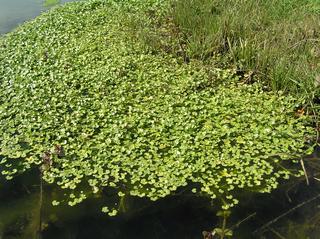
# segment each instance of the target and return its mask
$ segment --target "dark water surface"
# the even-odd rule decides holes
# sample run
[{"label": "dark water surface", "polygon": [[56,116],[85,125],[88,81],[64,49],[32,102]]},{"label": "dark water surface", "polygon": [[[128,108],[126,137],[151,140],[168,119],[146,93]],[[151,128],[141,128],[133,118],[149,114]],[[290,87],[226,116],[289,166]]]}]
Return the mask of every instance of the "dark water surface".
[{"label": "dark water surface", "polygon": [[[51,203],[52,199],[61,195],[61,191],[51,186],[46,185],[41,199],[39,187],[40,183],[36,170],[29,174],[9,182],[0,181],[0,239],[126,239],[202,239],[202,231],[211,229],[220,224],[216,216],[217,207],[209,201],[203,198],[193,197],[183,195],[167,198],[154,203],[142,199],[130,198],[126,201],[126,211],[115,217],[111,218],[101,212],[101,208],[113,195],[105,195],[90,199],[75,207],[63,206],[53,207]],[[308,187],[302,178],[290,182],[270,194],[246,194],[242,198],[240,207],[234,209],[228,224],[234,228],[234,239],[252,239],[256,238],[263,239],[320,239],[320,183],[313,179]],[[242,223],[237,228],[236,224],[254,213],[254,217]],[[40,229],[41,224],[41,237],[37,234]],[[264,225],[273,220],[269,226]],[[294,210],[298,205],[302,206]]]}]

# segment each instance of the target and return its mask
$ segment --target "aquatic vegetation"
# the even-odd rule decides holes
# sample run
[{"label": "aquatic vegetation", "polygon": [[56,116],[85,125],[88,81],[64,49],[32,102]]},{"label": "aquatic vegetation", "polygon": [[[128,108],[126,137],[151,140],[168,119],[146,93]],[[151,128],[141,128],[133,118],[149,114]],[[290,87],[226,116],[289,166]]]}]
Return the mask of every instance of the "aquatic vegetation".
[{"label": "aquatic vegetation", "polygon": [[45,0],[44,2],[44,6],[47,7],[53,6],[59,4],[60,0]]},{"label": "aquatic vegetation", "polygon": [[[295,113],[301,102],[290,95],[265,91],[260,84],[240,84],[234,71],[229,70],[213,69],[210,75],[203,68],[201,62],[193,61],[186,65],[170,54],[156,53],[139,40],[139,30],[154,31],[155,27],[149,13],[159,17],[167,11],[167,1],[94,1],[68,4],[48,12],[0,39],[0,157],[1,173],[8,179],[31,168],[40,166],[44,181],[59,186],[69,192],[64,201],[72,206],[105,189],[113,189],[118,192],[119,200],[127,195],[145,197],[154,200],[165,197],[183,188],[200,195],[216,198],[225,210],[237,204],[237,191],[269,192],[278,186],[278,181],[301,173],[292,167],[294,160],[305,152],[307,142],[313,135],[313,129],[308,126],[308,116]],[[114,216],[118,210],[112,205],[107,205],[101,210]],[[91,188],[91,193],[82,190],[84,184]],[[61,201],[55,200],[52,204],[59,205]]]}]

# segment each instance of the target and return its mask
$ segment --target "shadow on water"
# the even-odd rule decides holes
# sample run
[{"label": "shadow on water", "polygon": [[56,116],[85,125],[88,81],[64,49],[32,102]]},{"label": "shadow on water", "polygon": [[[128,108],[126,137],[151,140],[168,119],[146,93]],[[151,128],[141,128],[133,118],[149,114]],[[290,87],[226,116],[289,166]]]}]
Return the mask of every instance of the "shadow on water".
[{"label": "shadow on water", "polygon": [[[60,192],[52,186],[46,186],[44,190],[42,210],[42,239],[112,239],[123,239],[127,238],[136,239],[199,239],[203,238],[201,234],[203,230],[209,230],[218,225],[218,220],[215,215],[217,210],[211,202],[203,198],[186,196],[175,196],[153,203],[140,199],[130,198],[126,200],[127,211],[119,216],[111,218],[101,212],[101,208],[108,199],[108,195],[87,200],[83,203],[74,207],[64,206],[52,207],[51,202]],[[317,156],[306,159],[306,166],[310,182],[308,187],[305,178],[294,179],[287,182],[279,189],[270,194],[258,194],[244,195],[241,201],[242,205],[235,209],[229,221],[229,226],[235,225],[240,221],[255,213],[255,216],[234,227],[234,238],[247,239],[253,238],[270,239],[278,238],[297,239],[318,239],[320,234],[320,182],[317,177],[320,172],[320,158]],[[37,232],[40,228],[39,179],[37,172],[30,172],[28,176],[21,177],[9,182],[0,182],[0,239],[24,239],[37,238]]]},{"label": "shadow on water", "polygon": [[[62,206],[55,207],[51,206],[51,198],[60,193],[55,188],[48,186],[43,194],[42,223],[42,239],[71,238],[105,238],[103,239],[129,238],[198,238],[199,232],[199,228],[205,227],[209,228],[212,224],[214,212],[205,199],[199,198],[195,199],[179,197],[174,197],[160,201],[156,203],[131,198],[126,201],[128,212],[116,217],[111,218],[101,212],[101,208],[108,199],[104,197],[90,199],[81,204],[74,207]],[[39,197],[39,183],[37,178],[29,179],[34,176],[30,174],[27,183],[24,177],[5,184],[1,191],[0,215],[0,239],[18,239],[37,238],[37,232],[39,228],[40,216]]]}]

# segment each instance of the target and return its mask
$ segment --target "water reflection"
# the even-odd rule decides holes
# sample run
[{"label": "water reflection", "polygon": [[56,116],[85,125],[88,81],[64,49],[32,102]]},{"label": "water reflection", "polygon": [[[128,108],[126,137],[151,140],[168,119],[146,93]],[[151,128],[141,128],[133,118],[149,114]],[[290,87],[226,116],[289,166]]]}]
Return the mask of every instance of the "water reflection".
[{"label": "water reflection", "polygon": [[[48,8],[44,6],[44,0],[0,0],[0,34],[6,33],[10,31],[27,20],[31,19],[37,16],[43,11],[47,10]],[[74,0],[62,0],[61,3],[69,2]]]},{"label": "water reflection", "polygon": [[[39,179],[36,172],[32,172],[27,176],[21,177],[9,183],[1,182],[0,195],[0,239],[25,239],[36,238],[41,225],[42,239],[86,239],[90,238],[99,239],[193,239],[201,239],[203,230],[208,231],[219,223],[215,213],[217,209],[211,202],[203,198],[186,196],[177,196],[161,200],[155,203],[139,199],[129,198],[126,202],[128,211],[112,219],[100,212],[100,208],[110,199],[110,194],[88,200],[75,207],[63,206],[53,207],[50,200],[62,193],[56,187],[46,186],[43,194],[42,215],[40,210]],[[264,239],[284,238],[291,239],[318,239],[320,234],[320,197],[308,202],[308,200],[320,194],[320,183],[316,180],[310,180],[311,184],[307,186],[305,180],[301,179],[293,180],[271,194],[246,194],[242,196],[242,206],[235,209],[229,222],[229,226],[234,226],[234,238],[241,239],[259,238]],[[257,213],[254,217],[237,226],[237,223],[253,213]],[[293,210],[285,216],[281,216],[300,204],[304,205]]]}]

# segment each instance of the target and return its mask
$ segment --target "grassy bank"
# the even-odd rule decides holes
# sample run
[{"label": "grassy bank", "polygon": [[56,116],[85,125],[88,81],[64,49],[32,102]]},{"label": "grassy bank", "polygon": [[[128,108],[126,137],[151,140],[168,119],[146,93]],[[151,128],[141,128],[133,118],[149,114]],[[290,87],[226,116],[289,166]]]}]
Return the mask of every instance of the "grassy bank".
[{"label": "grassy bank", "polygon": [[282,90],[311,100],[320,92],[315,88],[319,86],[320,76],[320,2],[316,0],[266,0],[262,1],[250,0],[228,0],[224,1],[210,0],[174,0],[172,10],[169,14],[170,22],[176,28],[169,33],[179,39],[178,47],[171,49],[174,54],[183,55],[188,59],[199,59],[204,61],[212,67],[221,66],[235,68],[245,82],[261,81],[265,85],[274,90]]}]

